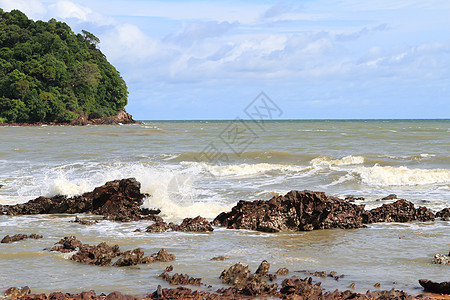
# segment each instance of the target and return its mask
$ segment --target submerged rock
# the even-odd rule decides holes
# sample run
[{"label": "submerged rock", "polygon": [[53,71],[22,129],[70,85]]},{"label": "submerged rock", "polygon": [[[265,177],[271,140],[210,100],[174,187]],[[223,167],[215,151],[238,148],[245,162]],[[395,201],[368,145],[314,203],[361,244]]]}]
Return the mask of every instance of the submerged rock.
[{"label": "submerged rock", "polygon": [[419,283],[423,288],[424,286],[425,291],[442,294],[450,294],[450,283],[449,281],[440,283],[425,279],[421,279],[420,281],[419,279]]},{"label": "submerged rock", "polygon": [[[117,180],[108,182],[102,186],[96,188],[91,192],[69,198],[60,195],[50,198],[40,197],[25,203],[10,206],[6,205],[0,206],[0,212],[10,215],[50,214],[63,213],[73,214],[84,213],[90,213],[98,215],[103,215],[105,219],[117,221],[133,221],[145,219],[150,220],[160,221],[161,218],[153,214],[148,210],[141,210],[140,207],[143,203],[143,199],[148,195],[140,193],[140,183],[133,178]],[[152,211],[156,213],[159,211]]]},{"label": "submerged rock", "polygon": [[165,271],[159,275],[159,277],[166,281],[171,285],[192,285],[199,286],[203,283],[201,283],[201,278],[193,278],[186,274],[181,274],[175,273],[174,275],[170,275],[167,270]]},{"label": "submerged rock", "polygon": [[389,222],[396,222],[425,221],[435,221],[435,216],[431,211],[425,207],[420,207],[416,209],[414,206],[414,204],[406,200],[399,200],[395,202],[388,204],[384,204],[380,207],[371,210],[364,213],[364,223]]},{"label": "submerged rock", "polygon": [[28,234],[17,234],[12,236],[6,235],[0,242],[1,243],[9,243],[18,241],[26,239],[39,239],[44,237],[42,235],[34,234],[26,235]]},{"label": "submerged rock", "polygon": [[441,218],[441,220],[446,221],[450,221],[450,208],[444,208],[444,209],[436,213],[436,216],[437,218]]},{"label": "submerged rock", "polygon": [[200,216],[198,216],[194,218],[185,218],[180,225],[175,227],[174,229],[175,231],[190,232],[211,232],[214,230],[209,221],[208,221],[204,218]]},{"label": "submerged rock", "polygon": [[433,259],[433,264],[441,264],[445,265],[450,264],[450,257],[446,256],[447,255],[439,254],[439,253],[435,255]]},{"label": "submerged rock", "polygon": [[355,205],[335,197],[329,196],[322,192],[306,191],[291,191],[284,196],[277,196],[267,201],[259,200],[250,202],[241,200],[230,212],[221,214],[215,218],[213,222],[215,225],[226,226],[227,228],[255,230],[267,232],[294,231],[307,231],[317,229],[342,228],[348,229],[364,227],[362,215],[364,211],[363,206]]}]

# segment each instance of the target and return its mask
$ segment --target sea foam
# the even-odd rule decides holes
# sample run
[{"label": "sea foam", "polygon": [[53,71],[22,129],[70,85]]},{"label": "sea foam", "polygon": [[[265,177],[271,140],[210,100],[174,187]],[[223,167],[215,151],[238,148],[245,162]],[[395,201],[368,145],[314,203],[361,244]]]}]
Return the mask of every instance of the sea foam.
[{"label": "sea foam", "polygon": [[350,155],[343,157],[340,159],[334,159],[327,156],[320,156],[315,158],[311,160],[311,164],[314,166],[327,166],[325,165],[334,166],[343,166],[348,165],[363,164],[364,162],[364,157],[362,156],[357,156]]}]

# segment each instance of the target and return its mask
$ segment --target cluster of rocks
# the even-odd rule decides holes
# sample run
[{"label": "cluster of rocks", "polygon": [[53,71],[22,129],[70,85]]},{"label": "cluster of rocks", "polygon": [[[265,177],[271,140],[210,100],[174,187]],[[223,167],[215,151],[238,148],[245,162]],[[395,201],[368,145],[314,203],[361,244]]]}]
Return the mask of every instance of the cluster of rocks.
[{"label": "cluster of rocks", "polygon": [[[120,267],[141,264],[147,264],[155,262],[155,261],[166,262],[175,260],[175,255],[167,253],[166,249],[162,248],[158,253],[155,253],[150,256],[144,256],[144,252],[139,248],[123,252],[120,249],[118,245],[110,246],[105,243],[101,243],[97,245],[84,244],[74,236],[69,236],[62,239],[51,248],[50,251],[55,251],[65,253],[75,252],[70,259],[79,263],[103,266],[109,266],[111,265]],[[118,257],[118,259],[112,264],[112,260]]]},{"label": "cluster of rocks", "polygon": [[435,255],[432,262],[434,263],[432,264],[439,264],[446,265],[450,265],[450,254],[449,252],[449,256],[447,256],[439,253]]},{"label": "cluster of rocks", "polygon": [[174,231],[189,232],[211,232],[214,230],[210,222],[201,216],[198,216],[194,218],[185,218],[180,225],[177,225],[172,222],[168,224],[163,221],[156,222],[146,228],[146,232],[164,232],[170,230]]},{"label": "cluster of rocks", "polygon": [[306,191],[291,191],[283,196],[276,196],[269,200],[245,201],[241,200],[230,212],[222,213],[214,219],[213,224],[219,226],[225,226],[229,228],[254,230],[266,232],[297,231],[306,231],[320,229],[340,228],[345,229],[360,228],[370,223],[383,222],[434,221],[436,216],[426,207],[415,208],[413,203],[405,200],[399,200],[389,204],[384,204],[380,207],[370,210],[364,210],[364,205],[356,205],[336,197],[329,196],[322,192]]},{"label": "cluster of rocks", "polygon": [[55,214],[60,213],[74,214],[87,213],[98,215],[103,215],[105,219],[126,222],[126,221],[149,220],[159,221],[162,219],[154,214],[153,211],[143,210],[140,208],[143,203],[143,199],[148,195],[140,193],[140,183],[133,178],[117,180],[108,182],[104,185],[96,188],[91,192],[88,192],[81,195],[68,198],[65,196],[60,195],[49,198],[44,197],[40,197],[22,204],[12,205],[0,205],[0,213],[11,215]]},{"label": "cluster of rocks", "polygon": [[1,243],[9,243],[18,241],[26,239],[39,239],[44,237],[42,235],[34,234],[26,235],[28,234],[17,234],[10,236],[11,235],[6,235],[0,242]]},{"label": "cluster of rocks", "polygon": [[171,265],[166,268],[164,272],[159,275],[159,277],[166,281],[171,285],[191,285],[198,286],[202,285],[201,278],[196,278],[188,276],[190,275],[184,274],[180,274],[176,273],[172,275],[168,274],[173,271],[173,266]]}]

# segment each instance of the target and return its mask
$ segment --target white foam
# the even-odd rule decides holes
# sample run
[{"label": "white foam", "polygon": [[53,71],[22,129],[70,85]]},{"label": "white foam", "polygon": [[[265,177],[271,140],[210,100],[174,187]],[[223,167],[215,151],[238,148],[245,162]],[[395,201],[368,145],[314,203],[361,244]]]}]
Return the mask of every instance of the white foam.
[{"label": "white foam", "polygon": [[221,176],[252,176],[261,174],[272,171],[287,172],[299,172],[307,170],[308,168],[289,165],[273,164],[266,163],[250,164],[224,165],[213,165],[201,162],[182,162],[182,164],[187,165],[191,165],[201,169],[208,172],[214,176],[220,177]]},{"label": "white foam", "polygon": [[401,186],[424,185],[429,184],[450,183],[450,169],[411,169],[404,166],[398,167],[376,165],[372,167],[358,167],[350,171],[356,174],[360,177],[362,182],[374,186]]},{"label": "white foam", "polygon": [[331,166],[341,166],[348,165],[363,164],[364,162],[364,157],[362,156],[357,156],[350,155],[343,157],[340,159],[334,159],[327,156],[320,156],[315,158],[311,160],[311,164],[314,166],[322,166],[326,165]]}]

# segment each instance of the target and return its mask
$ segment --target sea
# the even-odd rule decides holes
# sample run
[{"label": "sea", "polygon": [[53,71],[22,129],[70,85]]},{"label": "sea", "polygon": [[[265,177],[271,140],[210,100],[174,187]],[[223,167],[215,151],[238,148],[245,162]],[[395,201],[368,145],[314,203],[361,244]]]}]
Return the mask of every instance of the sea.
[{"label": "sea", "polygon": [[[42,196],[66,195],[73,196],[88,192],[110,180],[134,177],[141,183],[141,191],[149,195],[144,201],[144,207],[159,208],[165,221],[178,222],[187,217],[202,216],[212,221],[219,213],[229,211],[240,200],[266,200],[292,190],[312,190],[343,198],[350,196],[356,198],[355,202],[371,209],[396,200],[379,200],[391,194],[414,203],[416,207],[425,206],[435,212],[450,206],[450,120],[244,120],[238,119],[225,121],[145,121],[141,124],[109,126],[58,126],[0,127],[0,204],[17,204]],[[0,244],[0,291],[12,286],[29,286],[34,294],[56,291],[74,293],[94,289],[98,294],[116,291],[131,294],[153,293],[158,285],[169,287],[158,275],[169,265],[173,265],[175,272],[201,278],[207,286],[199,289],[213,290],[224,287],[219,278],[221,272],[238,262],[248,265],[253,272],[264,259],[271,264],[270,273],[284,266],[290,270],[289,276],[307,277],[303,271],[336,271],[340,279],[313,277],[327,290],[354,288],[357,292],[397,289],[416,295],[423,292],[417,280],[450,281],[450,266],[431,264],[435,253],[450,254],[450,221],[369,224],[366,228],[348,230],[336,229],[305,232],[268,233],[215,227],[213,233],[184,233],[178,232],[148,233],[144,230],[152,221],[122,223],[103,220],[98,216],[78,215],[82,218],[99,220],[96,224],[89,226],[73,223],[74,215],[0,216],[0,238],[6,235],[36,233],[44,236],[41,240],[30,239],[8,244]],[[163,248],[176,255],[176,261],[129,267],[103,267],[80,264],[69,259],[70,255],[44,250],[68,235],[74,235],[84,243],[118,245],[123,251],[141,247],[147,256]],[[225,261],[211,261],[216,256],[225,256]]]}]

